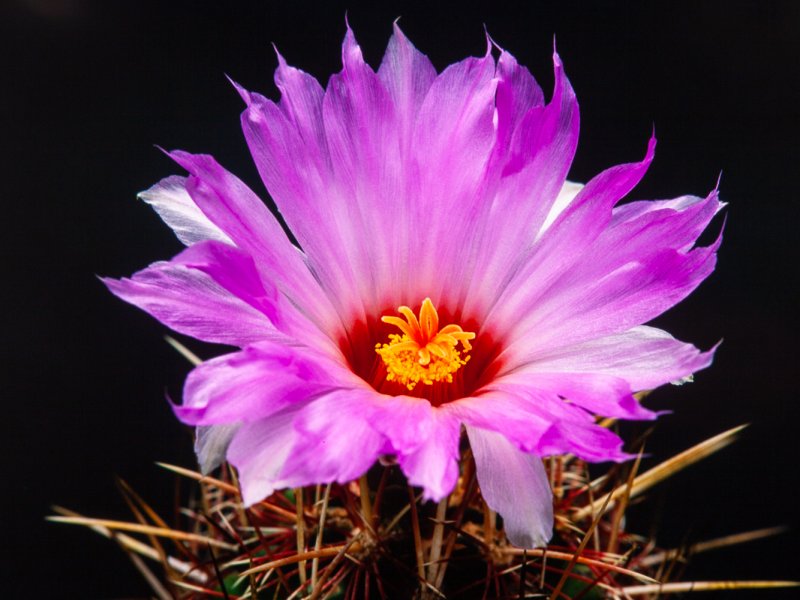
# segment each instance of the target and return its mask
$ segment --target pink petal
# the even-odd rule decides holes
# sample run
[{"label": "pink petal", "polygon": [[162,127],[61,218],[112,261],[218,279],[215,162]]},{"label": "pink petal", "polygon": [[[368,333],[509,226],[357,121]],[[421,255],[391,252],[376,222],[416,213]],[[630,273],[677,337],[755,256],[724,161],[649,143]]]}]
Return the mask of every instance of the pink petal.
[{"label": "pink petal", "polygon": [[302,247],[308,262],[325,294],[344,320],[365,319],[363,300],[359,295],[364,284],[349,257],[357,254],[364,237],[356,235],[351,219],[346,217],[350,211],[338,190],[327,142],[322,114],[322,94],[315,80],[301,71],[288,67],[281,59],[275,79],[283,83],[280,107],[260,95],[239,90],[248,105],[241,118],[243,131],[261,177],[296,239]]},{"label": "pink petal", "polygon": [[423,488],[423,497],[427,500],[439,501],[453,490],[458,478],[460,422],[450,412],[435,409],[433,416],[435,421],[431,431],[427,436],[419,440],[419,446],[412,452],[398,455],[398,461],[410,484]]},{"label": "pink petal", "polygon": [[721,237],[710,246],[685,252],[662,246],[656,236],[651,236],[653,248],[628,258],[626,252],[607,249],[605,254],[601,249],[588,255],[577,268],[547,292],[509,334],[503,358],[508,369],[535,360],[536,356],[555,349],[624,331],[654,318],[684,299],[712,272],[716,263],[716,251],[721,241]]},{"label": "pink petal", "polygon": [[445,406],[468,425],[501,433],[524,452],[534,452],[543,456],[566,453],[573,453],[586,460],[595,461],[626,461],[630,456],[622,451],[622,441],[610,431],[595,424],[595,420],[589,413],[551,393],[543,392],[519,382],[499,380],[492,383],[491,388],[477,396],[458,400]]},{"label": "pink petal", "polygon": [[400,151],[403,156],[407,156],[413,141],[411,135],[422,103],[436,76],[436,71],[429,59],[415,48],[402,32],[399,26],[394,23],[394,33],[389,42],[378,72],[378,76],[393,102],[398,118]]},{"label": "pink petal", "polygon": [[[625,419],[637,419],[652,420],[659,415],[645,408],[633,397],[630,383],[621,377],[595,373],[567,373],[530,371],[522,370],[500,378],[500,381],[528,387],[539,392],[547,392],[565,399],[597,415]],[[544,365],[535,365],[534,369],[542,369]]]},{"label": "pink petal", "polygon": [[415,451],[420,447],[426,444],[428,439],[438,435],[437,411],[426,401],[406,396],[391,396],[375,393],[362,396],[363,402],[360,412],[360,418],[364,419],[375,430],[385,436],[393,453],[400,454],[407,454]]},{"label": "pink petal", "polygon": [[302,340],[307,343],[334,353],[339,353],[333,340],[298,311],[297,307],[283,296],[271,281],[260,276],[251,257],[237,248],[214,241],[206,241],[194,245],[182,252],[173,262],[208,274],[212,279],[231,293],[264,314],[278,331],[295,340]]},{"label": "pink petal", "polygon": [[128,278],[118,280],[107,278],[101,279],[111,292],[126,301],[144,310],[175,331],[209,342],[241,346],[257,341],[282,336],[275,329],[266,315],[230,293],[205,273],[173,262],[158,262]]},{"label": "pink petal", "polygon": [[407,281],[400,279],[396,283],[413,297],[422,298],[429,296],[436,302],[447,294],[464,291],[464,273],[469,264],[464,259],[464,251],[480,232],[481,224],[476,217],[486,205],[488,177],[486,169],[495,140],[494,101],[497,84],[494,62],[487,48],[487,54],[481,58],[468,58],[445,69],[432,84],[420,109],[414,135],[414,162],[418,169],[415,179],[416,194],[410,219],[412,223],[424,223],[424,227],[415,227],[411,239],[411,260],[414,265],[413,277]]},{"label": "pink petal", "polygon": [[[546,346],[552,339],[561,344],[624,330],[652,319],[682,299],[710,274],[715,264],[715,252],[720,240],[706,248],[691,249],[697,238],[722,206],[715,191],[705,199],[688,197],[658,202],[638,202],[615,209],[610,225],[586,251],[584,256],[541,297],[527,319],[516,328],[514,337],[524,337],[527,331],[537,331],[537,345]],[[515,341],[508,339],[509,347]]]},{"label": "pink petal", "polygon": [[485,305],[467,308],[472,312],[481,313],[489,309],[489,303],[497,298],[510,278],[520,269],[544,221],[561,190],[577,146],[579,126],[579,113],[576,99],[557,53],[554,57],[555,85],[552,100],[547,106],[531,106],[520,120],[508,142],[503,163],[495,166],[497,170],[503,169],[503,178],[499,181],[491,211],[480,217],[486,220],[486,234],[479,247],[472,290],[469,295],[470,303],[483,301]]},{"label": "pink petal", "polygon": [[305,141],[307,149],[311,151],[311,159],[317,161],[321,164],[328,163],[328,155],[322,116],[322,103],[324,96],[324,90],[315,78],[299,69],[289,66],[281,55],[277,52],[278,66],[275,72],[275,82],[281,93],[280,108],[288,121],[293,124],[300,138]]},{"label": "pink petal", "polygon": [[278,308],[279,296],[273,285],[265,285],[260,278],[252,258],[244,252],[233,246],[212,241],[196,243],[173,259],[174,264],[201,271],[209,276],[233,295],[249,304],[267,316],[274,325],[282,321]]},{"label": "pink petal", "polygon": [[614,167],[603,172],[584,186],[565,210],[559,214],[551,227],[540,237],[532,248],[529,258],[513,273],[503,293],[494,304],[495,308],[485,319],[485,326],[492,330],[495,335],[505,338],[510,335],[512,328],[518,333],[527,330],[523,321],[537,304],[541,296],[577,262],[585,257],[586,249],[603,231],[611,219],[612,207],[637,184],[646,171],[653,157],[656,139],[651,138],[644,161]]},{"label": "pink petal", "polygon": [[237,468],[242,495],[245,506],[250,506],[271,495],[274,491],[293,486],[291,482],[280,477],[280,473],[293,445],[298,441],[298,434],[292,425],[297,413],[298,407],[291,407],[275,414],[244,425],[236,433],[228,449],[227,458]]},{"label": "pink petal", "polygon": [[385,439],[361,416],[360,411],[376,394],[373,390],[359,389],[343,389],[329,392],[315,399],[300,410],[294,422],[297,438],[280,473],[280,477],[293,486],[335,481],[345,483],[361,476],[379,457],[385,447]]},{"label": "pink petal", "polygon": [[250,422],[273,414],[293,404],[303,402],[317,395],[345,385],[351,385],[359,381],[349,370],[320,352],[307,348],[266,341],[262,341],[246,347],[241,351],[221,356],[202,363],[189,374],[184,387],[183,405],[174,407],[176,415],[187,424],[206,425],[225,423]]},{"label": "pink petal", "polygon": [[244,183],[221,167],[212,157],[205,155],[193,155],[178,150],[169,155],[192,174],[187,181],[187,189],[193,200],[210,220],[230,237],[237,247],[249,254],[264,277],[273,281],[278,289],[287,294],[306,316],[321,328],[329,330],[338,325],[338,318],[305,263],[303,255],[287,238],[280,225],[264,204]]},{"label": "pink petal", "polygon": [[170,152],[170,157],[192,174],[187,181],[187,191],[206,216],[232,239],[237,246],[254,256],[294,256],[295,260],[299,259],[279,224],[263,202],[239,179],[221,167],[211,156],[190,154],[182,151]]},{"label": "pink petal", "polygon": [[567,453],[572,453],[584,460],[592,462],[603,462],[608,461],[623,462],[636,456],[622,451],[623,442],[618,436],[607,429],[599,426],[589,426],[575,430],[571,424],[563,422],[554,422],[550,428],[538,442],[536,450],[539,454],[546,456]]},{"label": "pink petal", "polygon": [[409,228],[407,196],[403,187],[406,180],[398,135],[400,126],[394,102],[376,73],[366,64],[352,31],[348,28],[342,48],[343,70],[330,78],[323,101],[322,111],[333,173],[331,184],[335,212],[349,217],[336,219],[337,232],[348,261],[357,275],[355,290],[363,303],[375,310],[393,300],[377,293],[390,287],[389,282],[406,266],[405,261],[396,259],[407,256],[407,248],[395,245],[396,234]]},{"label": "pink petal", "polygon": [[513,446],[502,434],[473,427],[466,427],[476,466],[476,472],[482,495],[489,507],[502,515],[507,537],[514,546],[532,548],[545,546],[552,536],[553,518],[552,493],[545,469],[539,456],[522,452]]},{"label": "pink petal", "polygon": [[626,379],[633,390],[652,389],[669,382],[678,381],[710,365],[713,359],[714,349],[702,353],[693,345],[680,342],[664,331],[652,327],[640,326],[621,333],[600,338],[569,347],[565,347],[537,357],[523,370],[536,372],[585,373],[603,374]]},{"label": "pink petal", "polygon": [[510,142],[510,137],[529,110],[544,104],[544,96],[541,89],[527,68],[518,64],[514,56],[503,49],[497,63],[496,75],[498,79],[495,102],[497,113],[497,145],[505,150],[504,146]]},{"label": "pink petal", "polygon": [[448,414],[432,409],[429,403],[415,398],[383,396],[367,388],[335,391],[313,401],[298,414],[295,424],[300,436],[281,474],[292,486],[322,481],[349,481],[361,475],[384,453],[395,454],[400,465],[412,485],[423,487],[425,498],[438,500],[453,490],[458,474],[458,443],[460,424]]},{"label": "pink petal", "polygon": [[[613,211],[611,225],[603,240],[612,235],[620,236],[620,229],[624,233],[624,227],[636,222],[640,229],[658,228],[661,244],[686,252],[692,248],[713,217],[726,205],[719,201],[718,191],[714,189],[706,198],[694,196],[683,196],[668,200],[630,202],[616,207]],[[651,240],[644,239],[638,248],[646,247],[651,244]],[[635,236],[628,235],[629,242],[634,240]]]}]

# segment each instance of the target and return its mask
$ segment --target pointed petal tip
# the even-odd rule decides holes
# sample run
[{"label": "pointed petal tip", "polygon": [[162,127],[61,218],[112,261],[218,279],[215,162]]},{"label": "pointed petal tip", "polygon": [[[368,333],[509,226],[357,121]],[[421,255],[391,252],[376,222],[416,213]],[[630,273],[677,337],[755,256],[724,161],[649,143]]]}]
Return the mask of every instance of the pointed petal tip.
[{"label": "pointed petal tip", "polygon": [[363,63],[363,55],[354,33],[346,17],[346,31],[342,46],[342,62],[345,69],[351,64],[351,61],[355,61],[358,63]]},{"label": "pointed petal tip", "polygon": [[176,162],[180,163],[180,161],[188,161],[192,158],[192,154],[186,151],[175,149],[169,150],[159,147],[160,150],[170,158]]},{"label": "pointed petal tip", "polygon": [[286,68],[287,64],[284,57],[280,52],[276,44],[272,41],[271,45],[278,61],[279,68]]},{"label": "pointed petal tip", "polygon": [[246,105],[250,107],[251,101],[251,96],[249,92],[244,87],[239,84],[232,78],[228,74],[224,74],[226,78],[240,96]]},{"label": "pointed petal tip", "polygon": [[501,53],[501,59],[504,54],[509,54],[497,41],[493,39],[488,30],[488,27],[486,23],[484,23],[484,33],[488,41],[496,50]]},{"label": "pointed petal tip", "polygon": [[120,279],[95,274],[95,276],[109,291],[115,295],[117,295],[115,291],[119,287],[120,283]]},{"label": "pointed petal tip", "polygon": [[355,41],[355,36],[351,26],[349,22],[349,14],[346,10],[345,15],[345,23],[346,29],[344,41],[346,42],[349,40]]},{"label": "pointed petal tip", "polygon": [[490,55],[493,47],[497,47],[501,52],[502,50],[494,41],[489,33],[487,24],[483,22],[484,33],[486,41],[486,50],[484,58]]},{"label": "pointed petal tip", "polygon": [[648,145],[647,152],[648,155],[654,155],[655,150],[657,143],[657,141],[655,129],[655,125],[653,124],[651,135],[648,141]]},{"label": "pointed petal tip", "polygon": [[159,151],[165,155],[171,158],[170,151],[169,151],[160,145],[158,144],[154,144],[154,147]]},{"label": "pointed petal tip", "polygon": [[657,139],[655,135],[655,128],[654,126],[649,137],[646,150],[645,155],[639,163],[639,165],[647,168],[652,162],[655,156],[655,151],[657,144]]},{"label": "pointed petal tip", "polygon": [[196,175],[198,159],[201,159],[203,155],[196,155],[186,151],[180,150],[175,150],[165,151],[164,149],[165,154],[184,169],[190,173],[190,178]]},{"label": "pointed petal tip", "polygon": [[402,47],[407,46],[411,46],[413,49],[413,45],[403,31],[399,24],[401,17],[402,16],[398,16],[392,23],[392,36],[393,42],[391,39],[386,51],[388,54],[389,48],[394,42]]}]

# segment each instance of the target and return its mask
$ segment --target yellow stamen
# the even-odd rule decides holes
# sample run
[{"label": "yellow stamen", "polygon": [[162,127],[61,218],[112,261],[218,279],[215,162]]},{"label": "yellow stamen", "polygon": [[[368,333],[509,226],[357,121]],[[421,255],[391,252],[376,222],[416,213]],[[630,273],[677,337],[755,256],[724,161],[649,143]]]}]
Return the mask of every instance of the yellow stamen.
[{"label": "yellow stamen", "polygon": [[436,382],[452,382],[454,373],[469,361],[469,356],[462,356],[456,346],[460,342],[465,353],[471,350],[470,340],[476,338],[475,333],[463,331],[459,325],[449,324],[439,330],[439,319],[438,314],[430,298],[426,298],[422,304],[418,318],[408,306],[400,306],[397,311],[404,316],[405,320],[395,316],[385,316],[381,318],[383,322],[397,327],[401,333],[389,334],[389,343],[377,344],[376,351],[381,357],[387,369],[386,380],[398,382],[411,390],[420,382],[427,385],[431,385]]}]

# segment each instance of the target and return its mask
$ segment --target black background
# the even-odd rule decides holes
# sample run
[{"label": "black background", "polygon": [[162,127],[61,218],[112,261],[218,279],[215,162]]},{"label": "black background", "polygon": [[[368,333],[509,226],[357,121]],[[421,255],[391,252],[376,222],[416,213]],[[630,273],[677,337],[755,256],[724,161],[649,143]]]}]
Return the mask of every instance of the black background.
[{"label": "black background", "polygon": [[[659,139],[656,161],[635,195],[644,199],[708,193],[722,170],[721,194],[730,207],[717,270],[691,298],[656,322],[677,336],[705,348],[724,338],[713,367],[699,374],[694,384],[655,392],[654,405],[676,411],[662,420],[649,445],[648,465],[733,425],[752,422],[739,443],[653,491],[648,504],[633,511],[634,524],[645,534],[654,521],[666,546],[766,526],[796,523],[798,442],[797,354],[797,147],[800,104],[800,2],[524,2],[461,4],[409,2],[259,2],[7,0],[0,5],[0,183],[3,285],[2,334],[2,548],[13,556],[0,559],[0,598],[143,598],[148,590],[120,550],[92,532],[42,521],[54,502],[93,516],[128,517],[114,486],[115,473],[168,513],[173,480],[152,464],[157,460],[192,466],[191,434],[175,421],[164,398],[166,390],[177,396],[188,365],[163,342],[164,327],[144,314],[109,295],[94,274],[122,276],[179,251],[179,243],[135,194],[166,175],[181,172],[152,145],[208,152],[264,194],[239,129],[240,100],[223,75],[275,98],[273,41],[289,61],[323,80],[339,69],[345,10],[368,61],[377,68],[396,16],[409,37],[440,69],[468,54],[481,55],[485,47],[483,26],[550,90],[553,34],[581,104],[583,131],[571,178],[582,182],[609,165],[641,158],[653,123]],[[798,578],[796,531],[770,540],[697,557],[687,575],[693,578]],[[794,598],[790,592],[739,593],[729,597]],[[189,343],[206,357],[214,351]]]}]

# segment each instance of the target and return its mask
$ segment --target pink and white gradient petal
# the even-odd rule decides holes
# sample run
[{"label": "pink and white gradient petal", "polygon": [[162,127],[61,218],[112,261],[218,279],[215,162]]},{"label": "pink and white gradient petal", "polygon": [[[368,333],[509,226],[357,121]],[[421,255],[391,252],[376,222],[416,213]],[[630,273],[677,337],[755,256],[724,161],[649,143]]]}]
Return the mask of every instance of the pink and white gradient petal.
[{"label": "pink and white gradient petal", "polygon": [[459,469],[458,465],[459,453],[460,421],[447,410],[438,410],[433,413],[435,423],[430,435],[422,439],[420,445],[412,452],[398,456],[398,461],[410,484],[423,488],[423,499],[439,501],[452,491],[458,479]]},{"label": "pink and white gradient petal", "polygon": [[277,490],[292,487],[293,483],[287,479],[281,478],[280,473],[294,445],[298,440],[298,433],[292,424],[300,407],[292,406],[282,411],[243,425],[236,433],[227,449],[227,459],[237,468],[242,494],[242,499],[245,506],[250,506],[267,497]]},{"label": "pink and white gradient petal", "polygon": [[[497,108],[499,135],[503,135],[502,126],[504,121],[516,118],[514,129],[495,148],[497,164],[493,166],[499,179],[495,184],[494,199],[477,218],[485,230],[480,242],[473,247],[476,261],[470,288],[464,299],[467,309],[482,315],[489,310],[508,282],[524,263],[542,225],[563,187],[578,141],[579,114],[577,102],[558,55],[554,55],[554,69],[555,85],[551,101],[545,106],[535,104],[522,115],[504,115],[502,103]],[[512,70],[512,74],[504,73],[510,80],[498,82],[498,89],[506,89],[525,81],[524,77],[514,76],[512,67],[499,68],[501,78],[504,71]],[[526,90],[524,83],[519,93],[524,94]]]},{"label": "pink and white gradient petal", "polygon": [[385,450],[386,444],[385,437],[370,426],[369,422],[360,416],[364,406],[375,394],[373,390],[341,389],[310,397],[310,401],[299,412],[293,423],[297,436],[278,476],[290,486],[301,486],[324,482],[334,482],[345,483],[358,478],[368,470]]},{"label": "pink and white gradient petal", "polygon": [[310,348],[267,341],[262,341],[246,347],[240,351],[208,360],[195,368],[188,376],[184,387],[183,405],[173,407],[177,416],[186,423],[194,425],[211,425],[235,422],[249,422],[271,415],[287,407],[342,387],[344,382],[355,378],[328,356]]},{"label": "pink and white gradient petal", "polygon": [[709,366],[712,362],[715,348],[703,353],[692,345],[677,340],[665,331],[647,326],[638,326],[624,332],[591,340],[574,346],[561,348],[539,356],[520,370],[527,372],[589,373],[619,377],[626,380],[633,390],[649,390],[664,384],[681,380]]},{"label": "pink and white gradient petal", "polygon": [[516,448],[500,433],[468,426],[467,431],[476,466],[476,473],[482,496],[490,508],[502,515],[505,533],[512,544],[524,548],[533,548],[545,546],[552,536],[553,518],[553,502],[549,481],[540,456],[522,452]]},{"label": "pink and white gradient petal", "polygon": [[239,346],[263,340],[283,336],[274,327],[266,315],[232,294],[204,272],[171,262],[157,262],[128,278],[116,279],[102,278],[103,283],[118,297],[142,309],[175,331],[208,342]]}]

